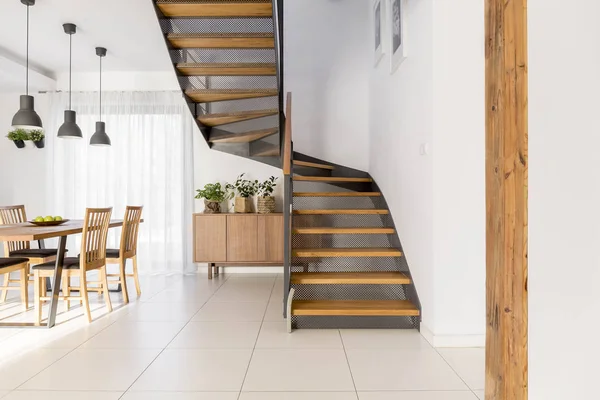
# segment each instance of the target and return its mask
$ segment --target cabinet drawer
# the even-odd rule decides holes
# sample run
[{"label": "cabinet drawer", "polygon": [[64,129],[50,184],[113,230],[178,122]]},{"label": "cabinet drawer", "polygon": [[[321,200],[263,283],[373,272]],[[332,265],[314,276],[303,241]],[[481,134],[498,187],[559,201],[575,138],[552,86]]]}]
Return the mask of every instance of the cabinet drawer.
[{"label": "cabinet drawer", "polygon": [[252,262],[259,261],[257,249],[257,233],[258,217],[255,215],[236,215],[227,217],[227,262]]},{"label": "cabinet drawer", "polygon": [[194,262],[204,262],[227,261],[227,220],[225,215],[204,215],[202,216],[195,216],[194,233]]}]

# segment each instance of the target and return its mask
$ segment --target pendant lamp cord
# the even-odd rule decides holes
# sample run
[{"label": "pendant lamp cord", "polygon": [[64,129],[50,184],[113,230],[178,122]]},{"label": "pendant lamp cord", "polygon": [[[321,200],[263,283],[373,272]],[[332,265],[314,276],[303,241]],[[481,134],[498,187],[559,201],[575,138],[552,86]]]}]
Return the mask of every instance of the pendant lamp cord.
[{"label": "pendant lamp cord", "polygon": [[29,10],[30,6],[31,5],[27,4],[27,25],[26,46],[26,95],[28,95],[29,87],[28,77],[29,75],[28,61],[29,47]]},{"label": "pendant lamp cord", "polygon": [[69,48],[69,110],[72,110],[72,101],[71,103],[72,89],[71,85],[72,83],[72,34],[69,34],[70,45]]},{"label": "pendant lamp cord", "polygon": [[100,74],[99,81],[100,85],[99,96],[99,121],[103,120],[102,119],[101,117],[102,111],[101,106],[102,108],[102,58],[100,55]]}]

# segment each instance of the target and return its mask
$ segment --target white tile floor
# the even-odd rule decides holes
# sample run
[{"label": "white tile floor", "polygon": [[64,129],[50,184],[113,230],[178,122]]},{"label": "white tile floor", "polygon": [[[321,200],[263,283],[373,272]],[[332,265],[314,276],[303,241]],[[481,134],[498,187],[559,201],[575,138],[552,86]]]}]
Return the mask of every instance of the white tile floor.
[{"label": "white tile floor", "polygon": [[[120,294],[113,294],[115,311],[108,315],[100,299],[94,299],[94,321],[90,326],[85,322],[79,306],[66,313],[60,304],[59,324],[51,330],[0,329],[0,400],[47,399],[136,400],[407,400],[483,400],[484,368],[484,349],[433,349],[417,331],[387,330],[299,330],[288,335],[282,315],[282,281],[279,275],[221,275],[210,282],[202,275],[145,278],[143,284],[143,296],[124,307]],[[17,312],[16,302],[0,306],[0,317]],[[16,319],[33,319],[29,313]]]}]

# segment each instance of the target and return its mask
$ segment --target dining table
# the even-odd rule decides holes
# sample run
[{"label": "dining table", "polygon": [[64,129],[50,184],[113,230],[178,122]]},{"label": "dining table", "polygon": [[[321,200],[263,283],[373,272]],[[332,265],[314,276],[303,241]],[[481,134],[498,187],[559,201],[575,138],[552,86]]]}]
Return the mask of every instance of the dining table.
[{"label": "dining table", "polygon": [[[46,239],[58,238],[58,247],[54,270],[53,281],[51,285],[52,294],[49,313],[46,323],[39,325],[33,322],[10,322],[0,321],[0,328],[28,328],[51,328],[55,325],[58,306],[58,302],[64,259],[66,251],[66,243],[69,235],[81,234],[83,231],[84,220],[69,220],[62,224],[54,226],[38,226],[28,222],[18,224],[0,225],[0,241],[37,241],[41,243]],[[123,226],[123,220],[111,220],[108,228],[117,228]]]}]

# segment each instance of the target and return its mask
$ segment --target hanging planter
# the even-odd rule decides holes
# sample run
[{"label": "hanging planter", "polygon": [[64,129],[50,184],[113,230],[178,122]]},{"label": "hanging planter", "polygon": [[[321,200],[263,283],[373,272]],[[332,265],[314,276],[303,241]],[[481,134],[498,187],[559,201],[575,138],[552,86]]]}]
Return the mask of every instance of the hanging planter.
[{"label": "hanging planter", "polygon": [[24,148],[25,146],[25,140],[28,140],[29,137],[27,131],[23,129],[16,129],[8,133],[7,138],[12,141],[16,146],[18,148]]},{"label": "hanging planter", "polygon": [[33,130],[29,132],[29,140],[31,140],[37,148],[44,148],[45,146],[45,136],[42,130]]}]

